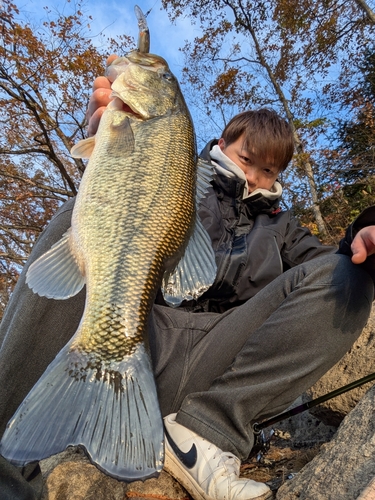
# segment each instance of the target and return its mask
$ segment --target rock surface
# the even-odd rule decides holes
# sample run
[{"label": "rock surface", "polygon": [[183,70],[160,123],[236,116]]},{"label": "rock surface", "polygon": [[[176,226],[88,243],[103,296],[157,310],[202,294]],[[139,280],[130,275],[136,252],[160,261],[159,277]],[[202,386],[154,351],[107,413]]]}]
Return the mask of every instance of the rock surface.
[{"label": "rock surface", "polygon": [[332,441],[322,446],[320,453],[302,469],[300,473],[293,479],[283,484],[279,489],[276,496],[276,500],[354,500],[361,496],[370,486],[375,476],[375,421],[374,417],[375,399],[375,385],[368,392],[352,412],[344,419]]},{"label": "rock surface", "polygon": [[45,479],[45,486],[43,492],[42,500],[109,500],[144,499],[175,500],[190,500],[186,492],[168,473],[162,472],[158,479],[150,479],[144,482],[139,481],[128,484],[107,476],[90,463],[82,451],[74,447],[64,452],[42,462],[42,472]]}]

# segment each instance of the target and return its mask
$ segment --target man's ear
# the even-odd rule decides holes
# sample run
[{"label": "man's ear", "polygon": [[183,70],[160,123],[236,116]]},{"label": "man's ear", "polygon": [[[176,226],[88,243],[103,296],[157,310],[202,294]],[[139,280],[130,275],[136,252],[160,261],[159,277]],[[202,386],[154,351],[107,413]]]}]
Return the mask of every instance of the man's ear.
[{"label": "man's ear", "polygon": [[221,150],[224,151],[225,147],[225,140],[222,138],[220,138],[218,142],[218,144]]}]

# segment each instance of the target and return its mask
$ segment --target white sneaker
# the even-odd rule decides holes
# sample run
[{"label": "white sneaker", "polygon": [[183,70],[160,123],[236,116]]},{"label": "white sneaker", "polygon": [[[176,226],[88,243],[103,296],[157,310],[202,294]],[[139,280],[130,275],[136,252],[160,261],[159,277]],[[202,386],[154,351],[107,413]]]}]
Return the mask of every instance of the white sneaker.
[{"label": "white sneaker", "polygon": [[165,462],[164,467],[189,493],[196,500],[264,500],[273,498],[273,494],[267,485],[249,479],[239,478],[240,466],[240,461],[233,453],[225,452],[187,428],[177,423],[175,419],[176,414],[171,414],[164,418],[165,432]]}]

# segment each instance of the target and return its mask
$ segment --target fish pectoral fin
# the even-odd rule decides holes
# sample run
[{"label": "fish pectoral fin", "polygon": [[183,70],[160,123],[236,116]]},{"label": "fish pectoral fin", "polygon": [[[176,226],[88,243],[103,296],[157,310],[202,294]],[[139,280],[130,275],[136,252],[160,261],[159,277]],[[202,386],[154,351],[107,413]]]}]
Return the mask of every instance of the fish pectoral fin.
[{"label": "fish pectoral fin", "polygon": [[0,452],[7,460],[19,466],[42,459],[65,450],[69,446],[80,446],[85,449],[91,461],[100,469],[111,476],[124,481],[144,480],[150,477],[157,477],[163,467],[163,427],[150,360],[142,343],[134,353],[118,362],[112,360],[109,370],[83,352],[71,350],[69,344],[60,352],[25,399],[9,423],[0,444]]},{"label": "fish pectoral fin", "polygon": [[70,152],[71,156],[74,158],[82,158],[86,159],[90,158],[91,155],[95,145],[95,136],[93,136],[86,139],[80,140],[77,144],[73,146]]},{"label": "fish pectoral fin", "polygon": [[51,248],[30,265],[26,275],[26,282],[33,292],[48,298],[59,299],[66,299],[75,295],[82,289],[85,283],[85,279],[75,258],[71,250],[70,240],[71,234],[71,229],[69,229],[58,242],[55,243]]},{"label": "fish pectoral fin", "polygon": [[125,156],[129,155],[134,152],[135,146],[135,139],[132,127],[128,116],[123,113],[116,115],[116,119],[112,122],[113,140],[117,144],[113,146],[116,150],[120,148]]},{"label": "fish pectoral fin", "polygon": [[196,199],[195,198],[197,212],[201,201],[205,196],[208,190],[211,186],[211,182],[213,179],[215,172],[212,165],[203,159],[202,158],[198,158],[197,166],[197,170]]},{"label": "fish pectoral fin", "polygon": [[[177,307],[185,300],[197,299],[201,295],[211,286],[215,279],[217,270],[211,239],[197,215],[195,226],[182,258],[174,269],[164,273],[162,284],[162,290],[163,296],[168,305],[173,307]],[[214,175],[214,171],[211,164],[199,158],[197,166],[196,211],[198,213],[199,204],[206,194]]]},{"label": "fish pectoral fin", "polygon": [[169,306],[178,307],[183,300],[189,300],[196,299],[206,291],[211,286],[215,279],[217,270],[214,253],[210,237],[197,216],[195,227],[182,258],[172,272],[166,272],[163,277],[162,286],[163,297]]}]

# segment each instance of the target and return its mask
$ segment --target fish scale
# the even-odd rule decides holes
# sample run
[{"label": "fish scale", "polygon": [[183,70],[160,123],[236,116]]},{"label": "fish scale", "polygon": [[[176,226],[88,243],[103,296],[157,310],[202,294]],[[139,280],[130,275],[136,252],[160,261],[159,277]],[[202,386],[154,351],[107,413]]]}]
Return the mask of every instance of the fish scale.
[{"label": "fish scale", "polygon": [[[190,164],[181,156],[180,175],[173,178],[172,187],[167,183],[169,173],[164,166],[168,160],[162,148],[148,139],[147,130],[136,121],[131,127],[135,138],[134,153],[125,158],[121,148],[121,155],[113,145],[110,156],[118,159],[116,167],[105,170],[102,163],[103,153],[99,142],[90,161],[90,174],[81,188],[76,204],[79,217],[78,224],[86,229],[78,244],[81,248],[90,247],[90,265],[106,269],[106,275],[91,273],[96,279],[95,283],[87,282],[88,303],[91,307],[87,311],[88,318],[84,320],[80,337],[71,347],[82,350],[99,349],[105,360],[107,352],[103,343],[103,329],[111,344],[112,331],[94,317],[92,321],[90,317],[91,310],[100,309],[105,301],[115,304],[126,304],[126,314],[119,314],[115,329],[124,332],[123,340],[116,338],[115,344],[120,352],[130,356],[134,351],[134,344],[140,341],[145,334],[148,314],[160,281],[154,278],[162,276],[164,258],[174,254],[181,246],[191,225],[194,199],[194,183],[185,181],[190,178],[186,173],[189,167],[191,171],[194,167],[190,159]],[[171,143],[171,137],[166,137],[165,126],[160,132],[154,125],[153,133],[161,143]],[[148,150],[149,163],[137,150],[137,142]],[[101,215],[96,203],[102,204],[104,188],[107,193],[107,203]],[[111,228],[115,219],[126,221],[114,232]],[[134,169],[134,165],[148,165],[145,174]],[[154,189],[150,189],[149,178],[160,178]],[[135,182],[137,192],[132,199],[128,195]],[[179,148],[179,134],[175,135],[174,144]],[[115,136],[110,143],[122,144]],[[96,291],[96,297],[91,297],[91,288]],[[110,349],[108,355],[111,360],[114,352]],[[93,177],[100,178],[100,182],[92,182]],[[175,163],[168,167],[176,171]],[[89,276],[90,272],[89,266],[85,265]],[[120,182],[119,176],[127,181]],[[95,246],[93,240],[101,243]],[[103,147],[108,151],[106,142]],[[110,197],[111,187],[114,192]],[[106,316],[107,312],[103,311],[102,315]],[[97,286],[98,279],[102,284]],[[97,235],[98,228],[101,234]]]}]

